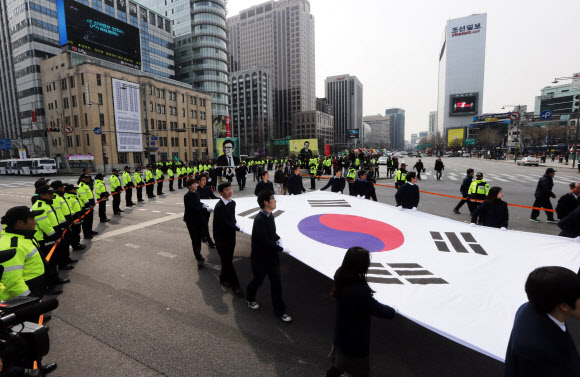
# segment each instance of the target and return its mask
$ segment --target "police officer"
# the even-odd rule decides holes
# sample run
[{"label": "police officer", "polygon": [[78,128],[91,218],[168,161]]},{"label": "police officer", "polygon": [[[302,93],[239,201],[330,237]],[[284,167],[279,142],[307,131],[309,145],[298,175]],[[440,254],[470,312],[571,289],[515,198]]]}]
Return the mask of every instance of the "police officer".
[{"label": "police officer", "polygon": [[120,203],[121,199],[120,195],[122,191],[121,183],[118,177],[119,172],[116,168],[112,170],[112,174],[109,179],[110,189],[113,199],[112,203],[114,215],[119,215],[124,211],[120,209]]},{"label": "police officer", "polygon": [[164,195],[163,190],[163,184],[164,176],[161,167],[157,167],[156,171],[157,191],[157,195]]},{"label": "police officer", "polygon": [[44,211],[38,210],[32,210],[25,206],[20,206],[9,209],[0,221],[5,226],[4,233],[0,240],[0,250],[15,249],[16,252],[12,258],[0,264],[4,269],[1,282],[4,288],[0,293],[0,300],[5,300],[19,296],[28,296],[42,298],[46,293],[46,284],[44,261],[39,252],[41,246],[35,238],[36,224],[34,218],[41,215]]},{"label": "police officer", "polygon": [[99,202],[98,204],[99,208],[98,210],[100,222],[105,223],[111,220],[107,218],[106,211],[106,202],[110,194],[107,192],[106,187],[104,181],[104,177],[102,173],[98,173],[95,177],[95,193],[96,197]]},{"label": "police officer", "polygon": [[123,189],[124,187],[126,193],[125,197],[126,203],[126,207],[130,207],[135,205],[132,201],[132,188],[135,186],[132,178],[130,173],[130,169],[129,165],[124,167],[124,172],[122,176],[123,180]]},{"label": "police officer", "polygon": [[167,171],[169,182],[169,192],[176,191],[173,187],[174,183],[174,176],[175,178],[173,167],[172,165],[169,165],[167,169]]},{"label": "police officer", "polygon": [[85,239],[92,239],[94,235],[98,235],[98,232],[92,230],[93,224],[93,213],[92,209],[95,203],[94,199],[94,195],[92,189],[89,185],[91,178],[90,174],[83,173],[80,177],[80,182],[78,187],[77,194],[80,200],[81,207],[82,207],[84,212],[84,216],[82,224],[83,235]]},{"label": "police officer", "polygon": [[316,188],[315,182],[318,168],[318,163],[315,161],[313,161],[310,166],[311,188],[310,186],[311,191],[312,190],[315,190]]},{"label": "police officer", "polygon": [[405,163],[402,163],[400,169],[397,170],[395,174],[395,187],[398,189],[404,184],[407,182],[406,178],[407,172]]},{"label": "police officer", "polygon": [[149,164],[146,171],[145,172],[145,177],[146,189],[147,197],[149,198],[153,198],[157,196],[153,193],[154,187],[154,183],[155,181],[153,173],[153,165]]},{"label": "police officer", "polygon": [[352,163],[348,170],[347,176],[346,180],[347,179],[349,187],[349,195],[354,196],[354,190],[353,185],[356,178],[357,174],[355,167]]},{"label": "police officer", "polygon": [[144,202],[142,194],[144,184],[143,179],[141,173],[141,168],[137,167],[133,177],[133,182],[136,188],[137,201],[140,202]]},{"label": "police officer", "polygon": [[182,168],[180,163],[179,162],[176,168],[176,178],[177,176],[178,189],[182,189],[183,188],[182,183]]},{"label": "police officer", "polygon": [[482,201],[486,199],[490,188],[488,183],[483,179],[483,175],[480,171],[476,174],[476,178],[470,185],[468,191],[468,196],[470,200],[468,202],[468,206],[470,210],[470,214],[473,214],[473,211],[483,202],[475,202],[470,199],[480,200]]},{"label": "police officer", "polygon": [[77,189],[79,188],[71,184],[67,184],[65,187],[65,193],[64,197],[71,210],[71,215],[73,222],[71,226],[71,243],[73,250],[77,251],[85,249],[87,246],[80,244],[80,234],[83,220],[81,218],[82,214],[83,214],[79,199],[77,195]]},{"label": "police officer", "polygon": [[59,228],[63,235],[57,247],[57,258],[56,262],[61,270],[71,269],[72,266],[66,266],[79,261],[70,258],[71,233],[68,229],[72,222],[71,210],[64,197],[65,193],[65,189],[64,184],[59,179],[51,183],[51,187],[55,190],[53,204],[56,211],[59,222]]}]

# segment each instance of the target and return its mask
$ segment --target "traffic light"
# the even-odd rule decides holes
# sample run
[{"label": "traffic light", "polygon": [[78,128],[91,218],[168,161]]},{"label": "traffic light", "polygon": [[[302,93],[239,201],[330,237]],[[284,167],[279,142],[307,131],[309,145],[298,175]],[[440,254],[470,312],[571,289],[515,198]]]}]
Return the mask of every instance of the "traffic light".
[{"label": "traffic light", "polygon": [[208,151],[208,147],[205,148],[205,152],[207,155]]}]

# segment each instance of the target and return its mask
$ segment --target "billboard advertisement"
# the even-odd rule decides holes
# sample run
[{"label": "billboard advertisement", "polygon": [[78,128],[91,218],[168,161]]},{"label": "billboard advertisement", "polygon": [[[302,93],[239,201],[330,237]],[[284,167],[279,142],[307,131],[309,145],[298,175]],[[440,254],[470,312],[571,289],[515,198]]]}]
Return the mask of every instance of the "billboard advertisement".
[{"label": "billboard advertisement", "polygon": [[449,146],[461,146],[463,145],[464,133],[464,128],[458,128],[454,129],[448,129],[447,132],[448,141],[447,144]]},{"label": "billboard advertisement", "polygon": [[358,129],[347,129],[347,138],[352,139],[361,137],[360,136],[360,130]]},{"label": "billboard advertisement", "polygon": [[234,167],[240,165],[240,152],[239,137],[230,137],[228,138],[215,138],[216,164],[219,167]]},{"label": "billboard advertisement", "polygon": [[[221,115],[214,115],[216,116],[212,116],[212,120],[213,134],[214,138],[224,138],[228,136],[227,130],[227,126],[229,122],[228,117]],[[231,135],[231,131],[230,129],[230,133]]]},{"label": "billboard advertisement", "polygon": [[318,148],[318,139],[297,139],[295,140],[290,140],[289,145],[290,154],[294,153],[299,156],[306,157],[318,156],[319,153]]},{"label": "billboard advertisement", "polygon": [[68,45],[72,51],[93,56],[133,68],[140,69],[141,65],[140,35],[138,28],[84,5],[72,0],[57,0],[57,10],[60,42],[61,46]]},{"label": "billboard advertisement", "polygon": [[114,118],[116,127],[117,145],[118,152],[143,152],[143,147],[142,126],[140,114],[140,89],[139,84],[113,78],[112,80],[113,94]]},{"label": "billboard advertisement", "polygon": [[478,93],[468,93],[464,94],[455,94],[450,96],[450,106],[449,113],[451,116],[470,115],[474,115],[478,113]]}]

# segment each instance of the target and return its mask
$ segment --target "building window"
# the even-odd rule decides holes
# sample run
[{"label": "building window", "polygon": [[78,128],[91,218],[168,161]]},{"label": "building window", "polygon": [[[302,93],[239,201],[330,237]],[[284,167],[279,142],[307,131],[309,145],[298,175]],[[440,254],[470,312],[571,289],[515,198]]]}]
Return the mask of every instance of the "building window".
[{"label": "building window", "polygon": [[76,146],[79,147],[80,147],[80,135],[75,135],[76,142]]},{"label": "building window", "polygon": [[73,147],[73,140],[72,136],[67,136],[67,147]]},{"label": "building window", "polygon": [[71,97],[72,101],[72,106],[73,108],[77,107],[77,101],[76,96],[73,96]]},{"label": "building window", "polygon": [[84,85],[85,84],[84,81],[84,75],[85,74],[81,73],[81,84]]},{"label": "building window", "polygon": [[101,86],[101,76],[102,75],[98,74],[96,76],[97,85],[100,86]]},{"label": "building window", "polygon": [[154,119],[151,119],[151,129],[155,129],[155,124]]},{"label": "building window", "polygon": [[86,137],[86,142],[87,146],[90,146],[90,136],[87,132]]},{"label": "building window", "polygon": [[100,121],[100,125],[101,127],[105,125],[105,115],[103,114],[99,114]]},{"label": "building window", "polygon": [[72,77],[70,77],[70,87],[71,89],[75,87],[75,80],[74,76]]},{"label": "building window", "polygon": [[103,98],[102,93],[98,93],[98,103],[99,105],[103,105]]},{"label": "building window", "polygon": [[133,163],[141,163],[143,162],[142,153],[140,152],[134,152],[133,155]]},{"label": "building window", "polygon": [[118,163],[120,164],[124,164],[128,163],[127,158],[127,154],[129,154],[125,152],[122,152],[118,153]]},{"label": "building window", "polygon": [[88,126],[88,118],[87,113],[84,113],[84,117],[85,125]]}]

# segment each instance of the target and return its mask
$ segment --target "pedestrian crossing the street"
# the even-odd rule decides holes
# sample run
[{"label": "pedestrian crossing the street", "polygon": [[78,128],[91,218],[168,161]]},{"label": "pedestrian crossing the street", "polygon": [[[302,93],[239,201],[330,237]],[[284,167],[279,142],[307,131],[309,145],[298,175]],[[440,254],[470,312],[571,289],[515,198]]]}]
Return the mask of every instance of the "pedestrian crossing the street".
[{"label": "pedestrian crossing the street", "polygon": [[[528,186],[531,184],[536,184],[541,176],[541,174],[537,175],[530,175],[515,173],[517,174],[491,173],[484,172],[484,179],[489,183],[493,182],[516,183],[522,183]],[[559,184],[568,185],[573,182],[579,182],[580,178],[572,175],[557,175],[553,180],[555,184]],[[446,174],[444,170],[441,180],[462,181],[465,175],[451,172]],[[429,172],[421,173],[421,180],[425,181],[433,179],[434,181],[436,178],[436,172]]]}]

